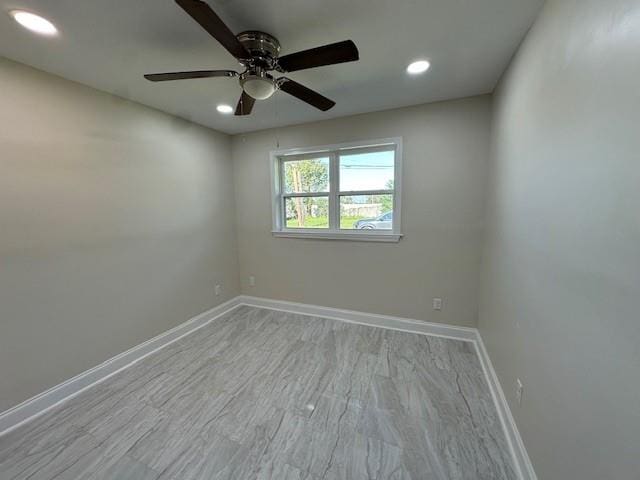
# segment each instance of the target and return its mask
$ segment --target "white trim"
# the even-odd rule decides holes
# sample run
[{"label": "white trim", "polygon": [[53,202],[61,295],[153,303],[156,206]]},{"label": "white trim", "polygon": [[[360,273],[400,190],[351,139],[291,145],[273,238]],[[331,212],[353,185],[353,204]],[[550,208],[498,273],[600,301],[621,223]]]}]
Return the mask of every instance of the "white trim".
[{"label": "white trim", "polygon": [[238,296],[226,302],[196,316],[189,320],[108,360],[21,403],[0,414],[0,436],[41,415],[64,401],[101,382],[120,371],[130,366],[160,349],[201,328],[225,313],[240,305]]},{"label": "white trim", "polygon": [[402,234],[376,234],[360,233],[360,231],[318,231],[298,230],[289,229],[284,231],[272,231],[273,237],[288,238],[293,238],[329,240],[340,240],[359,241],[389,243],[397,243],[401,238]]},{"label": "white trim", "polygon": [[280,211],[281,192],[280,171],[280,164],[278,160],[277,152],[273,151],[270,154],[270,172],[271,194],[272,218],[272,230],[276,230],[278,231],[282,230],[282,225]]},{"label": "white trim", "polygon": [[271,151],[271,156],[291,156],[298,155],[319,154],[339,150],[354,150],[352,149],[379,147],[394,144],[401,141],[402,137],[391,137],[382,139],[355,141],[329,145],[305,147],[299,147],[279,149]]},{"label": "white trim", "polygon": [[250,296],[240,295],[197,316],[180,325],[118,355],[97,366],[74,377],[0,414],[0,436],[53,408],[64,401],[71,398],[164,347],[208,324],[223,314],[241,305],[245,305],[281,311],[323,317],[341,321],[420,334],[473,342],[502,425],[519,480],[538,480],[522,440],[496,373],[478,330],[474,328],[462,327],[389,316]]},{"label": "white trim", "polygon": [[394,182],[393,209],[393,233],[400,234],[402,233],[402,209],[403,175],[403,144],[402,137],[395,138],[396,142]]},{"label": "white trim", "polygon": [[320,306],[265,298],[242,295],[238,297],[241,304],[251,306],[293,313],[315,316],[353,323],[390,329],[467,341],[474,342],[478,331],[472,328],[442,324],[391,316],[341,309]]},{"label": "white trim", "polygon": [[475,342],[475,347],[491,392],[514,462],[518,478],[522,480],[537,480],[537,476],[518,429],[496,372],[494,368],[479,331],[477,331],[477,336]]},{"label": "white trim", "polygon": [[[272,150],[269,155],[270,161],[271,201],[272,209],[272,232],[275,237],[302,238],[312,238],[328,240],[340,240],[386,242],[398,242],[402,237],[401,229],[402,209],[402,180],[403,146],[402,137],[387,138],[320,146]],[[339,197],[346,195],[368,195],[375,191],[349,192],[339,192],[339,176],[338,157],[341,152],[353,153],[381,150],[392,146],[395,154],[394,163],[393,216],[392,229],[387,231],[365,230],[353,231],[339,228]],[[330,186],[329,192],[320,192],[296,194],[283,194],[283,184],[282,160],[295,160],[310,155],[315,158],[329,156]],[[287,229],[284,217],[284,197],[288,198],[301,197],[327,197],[329,204],[329,229]],[[388,190],[379,190],[388,195]]]}]

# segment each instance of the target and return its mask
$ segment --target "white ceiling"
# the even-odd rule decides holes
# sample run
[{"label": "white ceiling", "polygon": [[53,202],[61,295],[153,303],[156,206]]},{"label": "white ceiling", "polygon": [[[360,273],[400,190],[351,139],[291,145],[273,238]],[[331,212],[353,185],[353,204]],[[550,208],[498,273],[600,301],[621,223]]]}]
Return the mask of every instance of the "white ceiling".
[{"label": "white ceiling", "polygon": [[[491,92],[544,0],[208,0],[211,6],[234,32],[253,29],[269,32],[280,40],[283,54],[351,38],[359,48],[361,61],[292,73],[290,77],[336,101],[337,105],[329,112],[321,112],[279,91],[269,100],[257,103],[250,117],[223,116],[214,109],[218,103],[236,104],[241,91],[236,79],[224,78],[189,80],[154,84],[143,79],[143,73],[200,69],[238,69],[236,61],[172,0],[0,0],[0,55],[93,87],[145,104],[227,133],[237,133]],[[37,36],[17,25],[5,12],[15,8],[31,10],[51,20],[61,31],[55,39]],[[428,58],[433,68],[426,74],[410,78],[405,71],[406,65],[416,58]]]}]

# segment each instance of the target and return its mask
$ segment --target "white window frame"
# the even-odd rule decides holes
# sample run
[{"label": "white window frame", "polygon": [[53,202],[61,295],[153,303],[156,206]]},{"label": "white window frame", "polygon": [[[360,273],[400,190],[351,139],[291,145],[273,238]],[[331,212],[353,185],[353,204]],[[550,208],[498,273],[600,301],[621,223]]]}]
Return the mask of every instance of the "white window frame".
[{"label": "white window frame", "polygon": [[[312,147],[281,149],[270,151],[271,192],[272,196],[272,234],[277,237],[386,242],[398,242],[402,236],[401,229],[402,156],[402,137],[389,138]],[[393,212],[392,230],[348,230],[339,228],[339,220],[340,210],[338,204],[340,195],[365,195],[388,194],[389,190],[380,190],[345,192],[339,192],[339,154],[343,152],[369,152],[391,149],[395,151],[394,167]],[[329,219],[330,227],[326,229],[300,229],[286,227],[285,217],[283,164],[288,160],[330,157],[330,188],[326,195],[323,192],[293,195],[293,196],[327,196],[329,200]]]}]

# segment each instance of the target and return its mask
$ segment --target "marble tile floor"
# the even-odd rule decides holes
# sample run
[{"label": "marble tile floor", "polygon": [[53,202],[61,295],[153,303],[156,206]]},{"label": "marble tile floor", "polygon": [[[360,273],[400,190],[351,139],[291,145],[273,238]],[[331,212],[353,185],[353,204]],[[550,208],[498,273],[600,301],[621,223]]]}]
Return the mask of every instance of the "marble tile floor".
[{"label": "marble tile floor", "polygon": [[516,479],[513,464],[481,366],[471,343],[346,323],[327,319],[241,306],[206,326],[0,438],[0,479],[5,480],[64,480],[71,479],[166,480],[271,479],[284,480],[367,480]]}]

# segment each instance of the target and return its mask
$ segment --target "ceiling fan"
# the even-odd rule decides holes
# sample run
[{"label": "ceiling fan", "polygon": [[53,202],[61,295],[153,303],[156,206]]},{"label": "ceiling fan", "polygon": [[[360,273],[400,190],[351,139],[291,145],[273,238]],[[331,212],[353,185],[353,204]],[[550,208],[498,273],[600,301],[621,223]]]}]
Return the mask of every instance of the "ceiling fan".
[{"label": "ceiling fan", "polygon": [[335,102],[312,90],[286,77],[274,78],[269,72],[275,71],[281,73],[289,72],[359,60],[359,52],[353,41],[348,40],[294,53],[279,57],[280,45],[277,39],[271,35],[258,31],[247,31],[235,35],[206,3],[200,0],[175,0],[177,4],[199,24],[245,67],[245,71],[241,73],[231,70],[209,70],[148,74],[143,76],[148,80],[155,82],[187,79],[221,77],[238,77],[243,90],[235,111],[235,115],[249,115],[256,100],[266,100],[278,90],[281,90],[323,111],[327,111],[334,106]]}]

